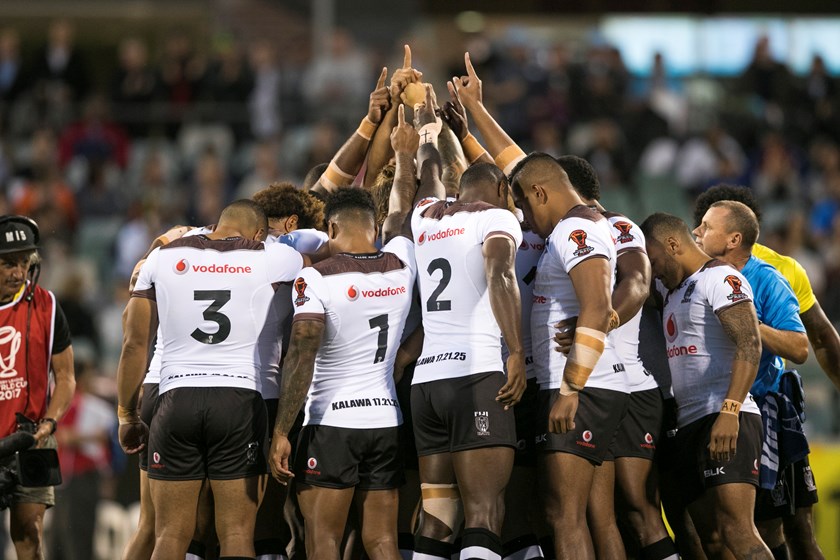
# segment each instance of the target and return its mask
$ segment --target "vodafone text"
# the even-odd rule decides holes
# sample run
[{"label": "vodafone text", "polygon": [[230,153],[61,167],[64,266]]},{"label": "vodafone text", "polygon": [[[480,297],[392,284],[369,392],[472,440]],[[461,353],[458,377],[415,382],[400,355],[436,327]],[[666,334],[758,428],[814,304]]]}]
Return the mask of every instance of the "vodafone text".
[{"label": "vodafone text", "polygon": [[695,345],[685,346],[675,346],[668,347],[667,352],[668,358],[672,358],[685,355],[692,355],[698,353],[697,347]]},{"label": "vodafone text", "polygon": [[220,265],[212,264],[210,265],[192,265],[191,269],[195,272],[204,273],[241,274],[248,274],[252,273],[252,268],[249,266],[235,266],[227,264]]}]

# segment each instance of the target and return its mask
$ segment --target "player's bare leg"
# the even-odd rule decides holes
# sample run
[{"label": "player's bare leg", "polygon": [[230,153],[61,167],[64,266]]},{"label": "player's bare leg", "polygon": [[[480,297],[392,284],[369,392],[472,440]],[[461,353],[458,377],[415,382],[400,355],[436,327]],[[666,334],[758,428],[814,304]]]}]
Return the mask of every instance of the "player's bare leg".
[{"label": "player's bare leg", "polygon": [[285,523],[290,533],[290,540],[287,549],[288,555],[290,560],[304,560],[306,556],[304,521],[300,508],[296,486],[296,481],[293,479],[288,482],[286,499],[283,510],[283,516]]},{"label": "player's bare leg", "polygon": [[265,476],[255,476],[230,480],[211,480],[210,484],[215,504],[215,525],[221,549],[220,557],[255,557],[253,542],[257,510],[265,487]]},{"label": "player's bare leg", "polygon": [[337,489],[311,486],[298,483],[298,500],[305,522],[305,534],[307,558],[311,560],[334,560],[341,556],[341,547],[349,510],[354,496],[355,488]]},{"label": "player's bare leg", "polygon": [[813,529],[813,523],[812,506],[796,508],[794,516],[784,520],[784,531],[787,542],[793,558],[807,560],[824,560],[824,556],[816,540]]},{"label": "player's bare leg", "polygon": [[150,488],[155,514],[155,547],[152,556],[152,560],[160,560],[184,557],[194,534],[196,523],[196,511],[202,480],[176,481],[166,481],[150,479]]},{"label": "player's bare leg", "polygon": [[195,528],[191,543],[190,543],[186,560],[208,560],[217,556],[216,551],[218,540],[215,529],[214,501],[209,480],[205,479],[202,484],[198,499],[196,510]]},{"label": "player's bare leg", "polygon": [[[421,484],[452,485],[456,483],[455,474],[451,455],[447,452],[419,457],[419,471]],[[444,542],[453,543],[457,527],[451,527],[426,511],[422,511],[420,519],[417,536]]]},{"label": "player's bare leg", "polygon": [[626,554],[621,536],[617,526],[615,514],[615,461],[605,461],[599,466],[595,467],[587,508],[587,520],[597,558],[615,559],[626,558]]},{"label": "player's bare leg", "polygon": [[547,520],[554,536],[556,558],[572,560],[594,560],[595,555],[586,517],[587,504],[594,475],[594,467],[587,459],[567,453],[551,452],[541,454],[540,459],[541,476],[545,484],[545,507]]},{"label": "player's bare leg", "polygon": [[[772,560],[772,554],[760,537],[753,521],[755,502],[755,487],[746,483],[732,483],[711,487],[706,489],[703,497],[690,505],[689,510],[695,522],[702,541],[706,545],[706,532],[709,525],[697,523],[698,520],[708,520],[710,516],[714,516],[714,525],[721,536],[724,546],[737,558]],[[712,555],[709,550],[706,554]]]},{"label": "player's bare leg", "polygon": [[124,549],[122,557],[126,560],[146,560],[150,559],[154,548],[155,540],[155,515],[151,497],[149,481],[147,472],[141,469],[140,471],[140,514],[137,528]]},{"label": "player's bare leg", "polygon": [[357,508],[359,512],[361,527],[361,537],[365,551],[370,560],[397,560],[401,559],[397,543],[398,489],[386,490],[356,491]]},{"label": "player's bare leg", "polygon": [[[653,461],[636,457],[621,457],[616,460],[616,481],[624,500],[624,505],[626,509],[626,516],[637,538],[642,549],[646,547],[661,547],[670,551],[676,556],[676,551],[663,521],[659,493],[658,476],[654,469]],[[666,552],[659,555],[665,558],[671,558]]]}]

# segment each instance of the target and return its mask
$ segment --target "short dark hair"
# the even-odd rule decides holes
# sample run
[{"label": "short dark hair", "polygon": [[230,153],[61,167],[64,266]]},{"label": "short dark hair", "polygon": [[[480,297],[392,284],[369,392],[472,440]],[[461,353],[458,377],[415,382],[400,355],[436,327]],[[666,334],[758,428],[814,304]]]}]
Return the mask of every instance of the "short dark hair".
[{"label": "short dark hair", "polygon": [[350,211],[362,214],[367,212],[375,224],[376,215],[376,211],[372,196],[369,192],[362,188],[350,187],[342,187],[332,192],[328,197],[324,208],[325,219],[328,221],[337,214]]},{"label": "short dark hair", "polygon": [[572,155],[566,155],[556,158],[557,161],[566,172],[573,187],[584,199],[591,200],[600,200],[600,183],[594,168],[588,161],[580,157]]},{"label": "short dark hair", "polygon": [[292,215],[298,215],[298,227],[302,229],[314,228],[318,229],[322,228],[324,221],[324,203],[316,197],[309,193],[298,189],[290,182],[275,182],[253,195],[253,200],[261,206],[267,217],[272,218],[286,218]]},{"label": "short dark hair", "polygon": [[322,175],[326,170],[329,164],[327,163],[321,163],[312,167],[307,173],[304,178],[302,185],[302,190],[308,191],[319,180]]},{"label": "short dark hair", "polygon": [[564,174],[565,172],[555,158],[548,154],[543,152],[532,152],[518,162],[511,172],[508,177],[511,187],[513,190],[523,194],[522,189],[517,180],[517,176],[525,170],[525,167],[533,163],[537,163],[544,168],[555,168]]},{"label": "short dark hair", "polygon": [[492,163],[486,162],[479,162],[469,166],[462,174],[459,183],[459,190],[480,185],[482,183],[496,185],[503,181],[507,182],[507,178],[504,173],[499,167]]},{"label": "short dark hair", "polygon": [[669,235],[673,235],[685,239],[691,239],[691,233],[685,221],[678,217],[667,213],[658,212],[650,215],[644,220],[640,226],[645,237],[660,242]]},{"label": "short dark hair", "polygon": [[759,233],[759,223],[753,211],[746,205],[740,202],[732,200],[722,200],[712,204],[709,208],[716,207],[722,207],[729,211],[729,219],[727,222],[728,231],[740,233],[742,237],[742,246],[747,249],[751,249],[758,239]]},{"label": "short dark hair", "polygon": [[219,223],[230,221],[258,229],[268,230],[267,218],[261,206],[250,199],[240,199],[231,203],[223,209],[219,219]]},{"label": "short dark hair", "polygon": [[740,202],[748,207],[754,214],[759,223],[761,220],[761,212],[757,201],[752,190],[748,187],[728,184],[719,184],[710,188],[698,196],[695,203],[694,217],[695,227],[700,225],[703,217],[709,208],[715,203],[719,201],[728,200]]}]

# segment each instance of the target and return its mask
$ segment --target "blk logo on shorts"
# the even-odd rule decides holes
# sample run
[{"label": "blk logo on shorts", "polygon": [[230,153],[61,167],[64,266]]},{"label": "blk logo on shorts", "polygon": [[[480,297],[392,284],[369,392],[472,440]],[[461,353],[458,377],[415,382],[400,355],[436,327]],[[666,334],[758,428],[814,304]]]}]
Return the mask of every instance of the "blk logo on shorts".
[{"label": "blk logo on shorts", "polygon": [[475,422],[475,426],[477,430],[477,436],[490,436],[489,427],[489,413],[486,411],[474,411]]},{"label": "blk logo on shorts", "polygon": [[246,459],[248,464],[252,465],[256,464],[257,460],[257,454],[259,450],[259,442],[255,441],[248,444],[246,452]]},{"label": "blk logo on shorts", "polygon": [[809,492],[815,492],[817,489],[814,479],[812,471],[810,466],[806,466],[803,471],[803,477],[806,487]]}]

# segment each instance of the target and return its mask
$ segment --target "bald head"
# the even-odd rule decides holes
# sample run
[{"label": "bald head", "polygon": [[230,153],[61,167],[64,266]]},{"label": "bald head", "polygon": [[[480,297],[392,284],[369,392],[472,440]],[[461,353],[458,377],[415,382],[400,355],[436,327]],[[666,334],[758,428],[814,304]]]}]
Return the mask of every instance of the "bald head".
[{"label": "bald head", "polygon": [[251,239],[257,238],[261,230],[263,237],[268,230],[268,224],[266,216],[261,206],[249,199],[242,199],[234,202],[227,206],[222,212],[218,223],[217,230],[232,230],[237,231],[244,237]]},{"label": "bald head", "polygon": [[647,239],[655,240],[661,243],[670,236],[680,241],[694,244],[693,239],[686,223],[680,218],[670,214],[664,213],[654,213],[647,218],[640,226],[644,234]]}]

